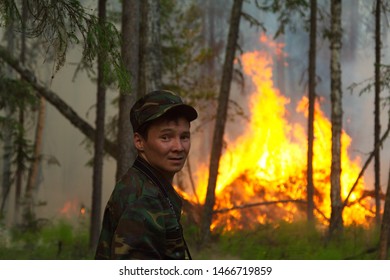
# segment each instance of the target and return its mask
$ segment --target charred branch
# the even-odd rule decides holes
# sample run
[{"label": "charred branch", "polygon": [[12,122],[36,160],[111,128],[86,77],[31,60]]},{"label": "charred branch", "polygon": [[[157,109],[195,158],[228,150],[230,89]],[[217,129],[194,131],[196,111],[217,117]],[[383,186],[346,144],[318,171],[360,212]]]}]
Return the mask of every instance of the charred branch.
[{"label": "charred branch", "polygon": [[356,180],[350,190],[348,194],[343,203],[343,209],[348,203],[348,201],[352,193],[356,187],[359,181],[363,175],[365,171],[374,157],[377,151],[382,145],[387,138],[390,132],[390,122],[389,124],[386,131],[382,136],[378,142],[376,144],[374,149],[370,154],[365,163]]},{"label": "charred branch", "polygon": [[254,203],[250,203],[241,205],[234,206],[229,208],[225,208],[212,211],[214,212],[212,213],[223,213],[228,212],[234,210],[244,209],[253,207],[260,206],[271,205],[281,203],[307,203],[307,201],[303,200],[299,200],[287,199],[289,200],[285,200],[267,201]]},{"label": "charred branch", "polygon": [[[253,203],[244,204],[227,208],[220,209],[216,210],[213,211],[213,214],[224,213],[234,210],[241,210],[253,207],[262,206],[272,205],[282,203],[294,203],[307,204],[307,200],[293,199],[285,199],[287,200],[282,200],[268,201]],[[313,208],[326,220],[329,220],[321,210],[316,207]]]}]

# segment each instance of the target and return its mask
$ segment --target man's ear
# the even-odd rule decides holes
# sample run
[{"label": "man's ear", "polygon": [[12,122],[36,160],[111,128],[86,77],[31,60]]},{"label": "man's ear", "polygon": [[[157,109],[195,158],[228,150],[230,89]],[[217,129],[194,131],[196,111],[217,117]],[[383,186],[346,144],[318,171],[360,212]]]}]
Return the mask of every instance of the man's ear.
[{"label": "man's ear", "polygon": [[136,131],[134,134],[134,142],[135,148],[139,151],[143,151],[144,149],[144,141],[143,137],[138,133]]}]

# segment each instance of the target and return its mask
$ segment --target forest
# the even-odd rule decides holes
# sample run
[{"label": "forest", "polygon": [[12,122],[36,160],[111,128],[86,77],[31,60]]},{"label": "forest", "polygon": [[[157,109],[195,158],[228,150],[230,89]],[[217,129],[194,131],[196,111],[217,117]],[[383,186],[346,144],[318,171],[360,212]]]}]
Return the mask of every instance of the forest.
[{"label": "forest", "polygon": [[176,93],[197,109],[199,116],[191,126],[191,151],[184,168],[174,177],[174,187],[183,199],[183,230],[194,259],[389,259],[390,217],[390,93],[389,20],[390,4],[388,0],[145,0],[0,0],[0,259],[92,259],[98,241],[104,208],[116,182],[127,170],[135,158],[129,112],[136,99],[155,89],[166,89]]}]

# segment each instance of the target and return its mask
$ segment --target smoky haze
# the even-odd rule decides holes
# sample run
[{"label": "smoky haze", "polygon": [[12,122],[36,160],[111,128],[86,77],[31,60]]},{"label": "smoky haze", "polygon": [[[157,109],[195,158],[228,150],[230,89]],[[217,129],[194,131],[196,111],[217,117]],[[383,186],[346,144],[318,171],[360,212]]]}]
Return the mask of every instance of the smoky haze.
[{"label": "smoky haze", "polygon": [[[38,216],[48,218],[56,218],[68,215],[77,215],[79,207],[85,205],[88,211],[91,205],[92,185],[92,168],[86,165],[93,155],[87,151],[83,143],[85,136],[72,125],[51,105],[47,104],[46,122],[44,130],[43,153],[46,157],[53,156],[60,165],[42,163],[40,173],[37,200],[47,202],[46,206],[38,207],[37,212]],[[350,151],[351,157],[360,156],[363,163],[373,148],[373,125],[374,121],[373,92],[360,96],[357,92],[351,95],[346,88],[354,82],[360,82],[373,76],[374,55],[373,36],[372,30],[354,17],[348,17],[348,7],[355,5],[357,1],[345,1],[343,11],[344,20],[348,27],[354,25],[358,26],[354,51],[347,43],[348,50],[343,49],[342,74],[342,82],[344,114],[343,127],[352,139]],[[96,87],[84,73],[80,73],[73,81],[75,67],[73,63],[79,61],[81,49],[75,49],[68,56],[66,65],[56,74],[49,87],[62,98],[82,117],[95,127],[95,113]],[[308,34],[298,29],[296,33],[288,33],[281,39],[285,44],[284,51],[288,54],[284,61],[288,64],[274,76],[275,82],[285,96],[291,98],[291,119],[297,102],[306,92],[305,85],[301,77],[307,67],[308,47]],[[318,76],[322,77],[317,87],[318,94],[324,98],[322,109],[329,117],[330,113],[329,58],[328,43],[319,43],[317,66]],[[198,163],[208,159],[209,154],[200,154],[196,152],[205,149],[201,146],[210,146],[211,137],[201,133],[194,133],[191,160],[192,170],[195,171]],[[260,32],[242,21],[240,43],[244,51],[256,50],[261,47],[258,40]],[[107,157],[104,162],[103,187],[103,206],[108,199],[115,182],[115,160]],[[384,191],[388,180],[387,176],[389,168],[390,148],[388,139],[382,149],[381,186]],[[247,95],[235,85],[232,89],[231,98],[247,110]],[[258,17],[265,21],[270,33],[276,28],[276,17],[259,12],[252,12],[252,16]],[[238,118],[227,125],[226,137],[236,138],[240,132],[239,126],[244,122]],[[116,108],[111,105],[111,101],[118,95],[118,91],[112,91],[107,93],[107,110],[106,120],[111,116],[116,114]],[[373,190],[373,163],[365,172],[366,187]],[[390,42],[388,38],[384,38],[382,60],[385,65],[389,63],[388,47]],[[51,65],[48,63],[39,65],[40,78],[50,76]],[[366,3],[359,2],[358,9],[368,17],[373,17]],[[7,206],[8,220],[11,222],[14,196],[13,190]],[[387,126],[388,117],[387,112],[382,112],[382,134]],[[254,11],[247,2],[245,7],[246,11]],[[192,127],[201,125],[197,119]],[[198,108],[201,114],[210,114],[205,112]],[[382,96],[388,96],[389,92],[385,91]],[[353,40],[349,36],[346,40]]]}]

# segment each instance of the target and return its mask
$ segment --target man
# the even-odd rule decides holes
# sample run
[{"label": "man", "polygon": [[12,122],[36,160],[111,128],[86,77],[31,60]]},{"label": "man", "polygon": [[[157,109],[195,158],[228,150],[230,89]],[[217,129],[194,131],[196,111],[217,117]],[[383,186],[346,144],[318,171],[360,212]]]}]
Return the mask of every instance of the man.
[{"label": "man", "polygon": [[182,169],[190,149],[190,122],[197,118],[197,111],[192,107],[183,103],[181,98],[169,91],[160,90],[151,92],[137,101],[131,109],[130,118],[134,133],[134,144],[138,155],[133,165],[116,185],[108,202],[104,213],[102,229],[95,257],[97,259],[185,259],[185,253],[191,259],[184,238],[180,221],[182,201],[172,186],[172,181],[175,174]]}]

